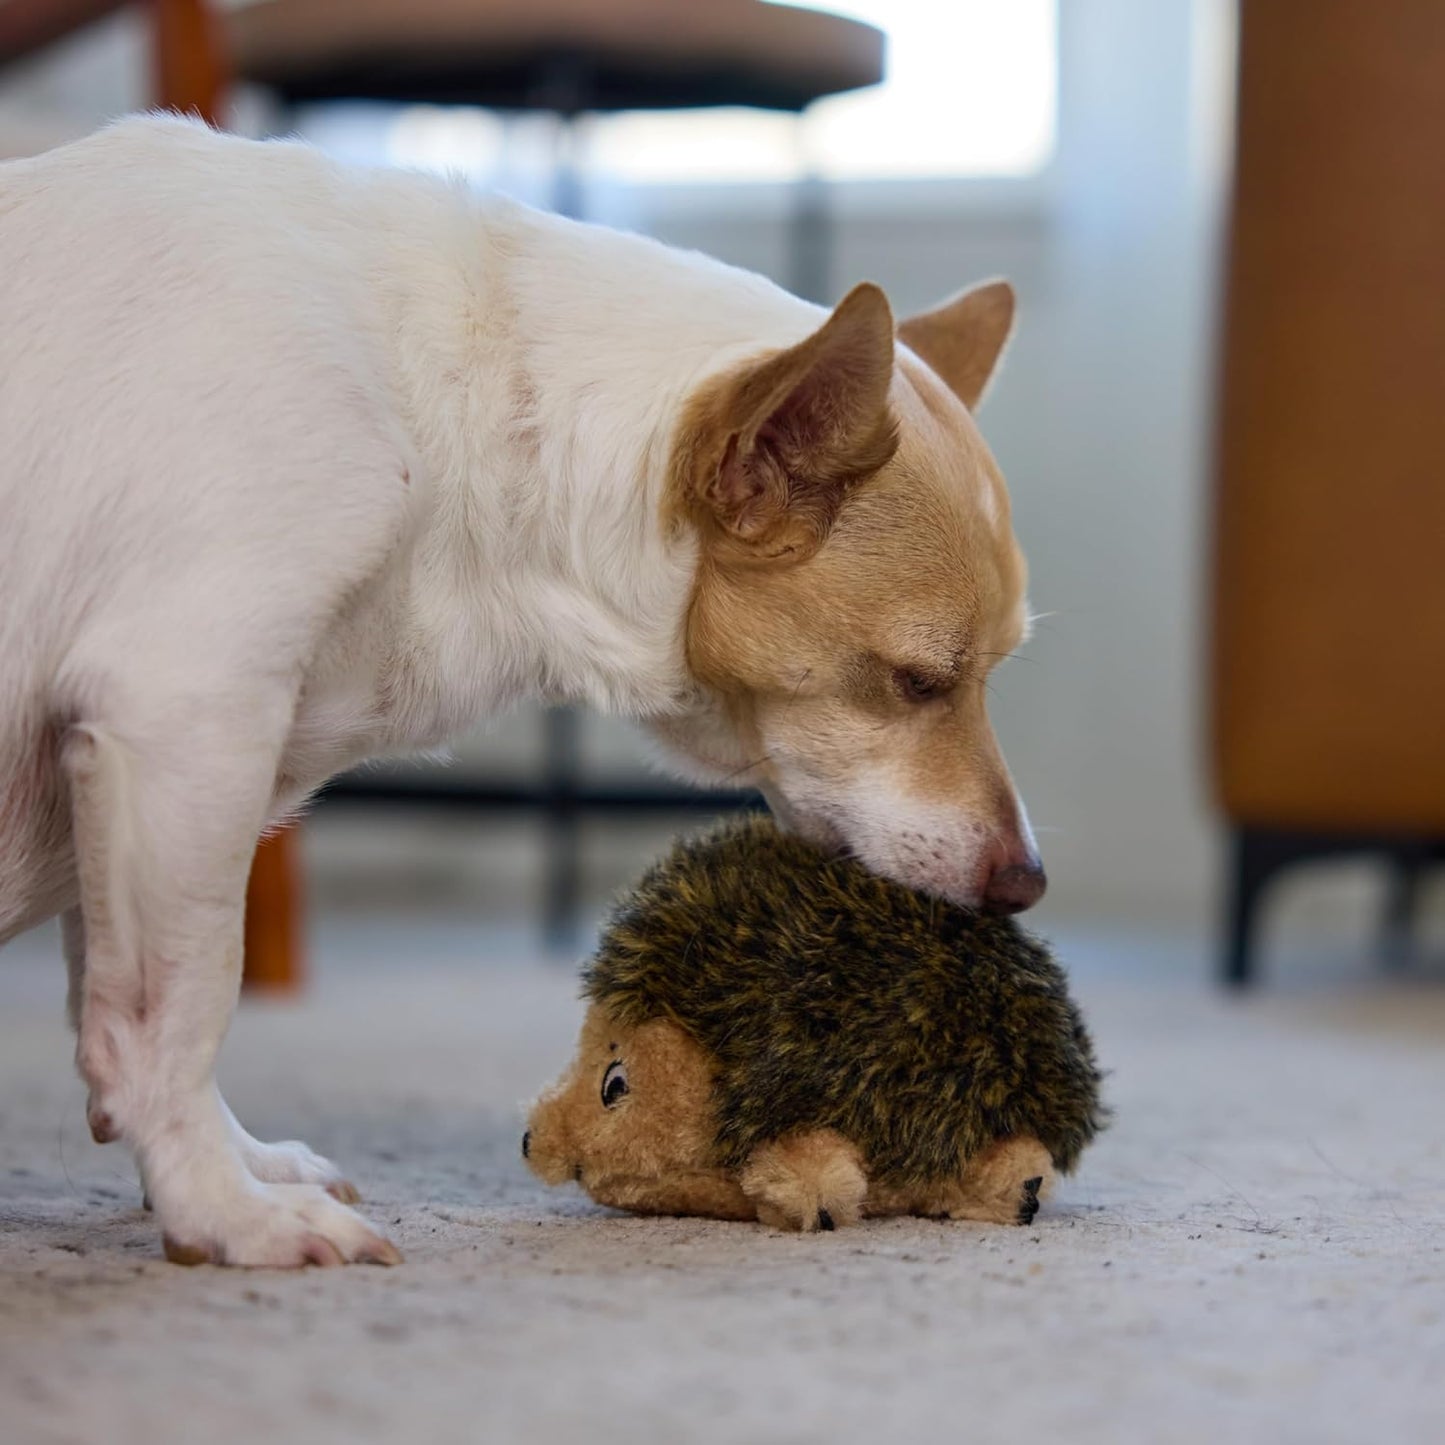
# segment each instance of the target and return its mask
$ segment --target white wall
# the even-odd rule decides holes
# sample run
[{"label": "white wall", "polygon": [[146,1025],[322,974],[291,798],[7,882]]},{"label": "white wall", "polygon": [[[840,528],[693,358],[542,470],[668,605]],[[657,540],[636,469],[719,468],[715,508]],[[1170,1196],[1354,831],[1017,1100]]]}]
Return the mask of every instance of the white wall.
[{"label": "white wall", "polygon": [[[995,712],[1004,743],[1040,831],[1053,882],[1048,911],[1055,918],[1102,912],[1198,919],[1211,895],[1213,848],[1200,777],[1199,614],[1213,285],[1213,231],[1230,0],[1061,0],[1060,146],[1054,171],[1039,186],[958,188],[945,209],[925,193],[908,213],[850,211],[838,224],[834,290],[866,276],[885,284],[900,311],[932,302],[972,278],[1011,274],[1022,294],[1021,330],[981,421],[1013,485],[1018,526],[1033,566],[1035,608],[1051,614],[1022,659],[999,674]],[[141,97],[140,46],[123,23],[0,90],[0,132],[39,106],[78,129]],[[674,241],[785,276],[785,227],[776,208],[739,205],[687,210],[659,205],[632,218]],[[485,749],[512,759],[530,754],[531,729],[524,723],[504,729]],[[590,742],[604,764],[626,753],[614,730],[601,729]]]}]

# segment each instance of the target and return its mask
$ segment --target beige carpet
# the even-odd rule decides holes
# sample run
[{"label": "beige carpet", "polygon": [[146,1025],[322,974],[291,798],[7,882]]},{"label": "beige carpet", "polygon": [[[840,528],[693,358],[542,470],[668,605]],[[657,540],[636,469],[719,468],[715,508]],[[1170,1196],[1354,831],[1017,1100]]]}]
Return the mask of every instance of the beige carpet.
[{"label": "beige carpet", "polygon": [[334,921],[319,928],[316,986],[300,1007],[246,1007],[227,1048],[226,1086],[237,1112],[262,1136],[299,1135],[345,1164],[408,1257],[404,1267],[286,1275],[181,1269],[164,1264],[123,1155],[90,1145],[60,1021],[62,971],[45,938],[23,939],[0,956],[0,1442],[38,1442],[303,1442],[780,1441],[1321,1442],[1443,1438],[1445,1393],[1445,986],[1382,980],[1360,965],[1326,978],[1304,968],[1270,994],[1239,1004],[1210,995],[1195,950],[1108,938],[1074,940],[1068,952],[1106,1064],[1118,1123],[1030,1229],[891,1221],[813,1238],[782,1237],[751,1226],[622,1219],[534,1185],[517,1156],[519,1103],[562,1062],[578,1017],[570,971],[530,960],[521,942],[456,924]]}]

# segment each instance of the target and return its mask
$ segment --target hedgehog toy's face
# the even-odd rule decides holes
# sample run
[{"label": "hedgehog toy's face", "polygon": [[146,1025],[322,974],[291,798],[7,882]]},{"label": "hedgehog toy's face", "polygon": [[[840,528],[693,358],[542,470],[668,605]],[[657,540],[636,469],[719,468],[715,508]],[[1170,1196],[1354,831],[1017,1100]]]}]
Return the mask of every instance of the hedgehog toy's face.
[{"label": "hedgehog toy's face", "polygon": [[639,1212],[706,1214],[748,1219],[754,1212],[735,1182],[713,1163],[716,1122],[711,1097],[712,1072],[705,1052],[677,1026],[660,1018],[632,1028],[619,1024],[595,1003],[586,1014],[575,1057],[559,1080],[539,1098],[531,1112],[521,1148],[530,1168],[548,1185],[576,1181],[597,1202]]}]

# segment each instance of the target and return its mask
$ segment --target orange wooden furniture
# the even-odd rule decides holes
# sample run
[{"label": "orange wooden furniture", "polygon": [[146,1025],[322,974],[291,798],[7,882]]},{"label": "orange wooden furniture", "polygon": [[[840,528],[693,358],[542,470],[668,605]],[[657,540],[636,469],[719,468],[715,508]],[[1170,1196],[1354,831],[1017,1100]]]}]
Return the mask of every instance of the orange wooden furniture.
[{"label": "orange wooden furniture", "polygon": [[1388,859],[1394,875],[1387,921],[1402,944],[1421,868],[1445,856],[1445,435],[1440,406],[1445,364],[1445,5],[1436,0],[1246,0],[1242,7],[1236,168],[1230,236],[1217,471],[1212,664],[1212,767],[1216,795],[1233,830],[1234,873],[1225,979],[1239,985],[1251,976],[1251,923],[1262,888],[1279,868],[1312,856],[1370,850]]}]

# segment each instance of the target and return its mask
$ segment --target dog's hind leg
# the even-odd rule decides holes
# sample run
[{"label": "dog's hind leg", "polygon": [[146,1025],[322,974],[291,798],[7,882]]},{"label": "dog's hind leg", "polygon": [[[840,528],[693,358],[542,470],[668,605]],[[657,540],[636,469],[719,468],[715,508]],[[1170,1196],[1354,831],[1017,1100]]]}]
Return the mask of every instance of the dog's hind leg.
[{"label": "dog's hind leg", "polygon": [[173,1260],[278,1266],[396,1260],[394,1248],[318,1184],[262,1182],[247,1169],[231,1117],[214,1084],[214,1064],[236,1000],[240,977],[244,894],[252,850],[265,816],[293,703],[285,688],[264,696],[229,696],[196,677],[172,706],[73,721],[61,749],[69,786],[83,917],[83,969],[79,971],[77,1064],[90,1089],[89,1121],[97,1139],[122,1138],[132,1147]]}]

